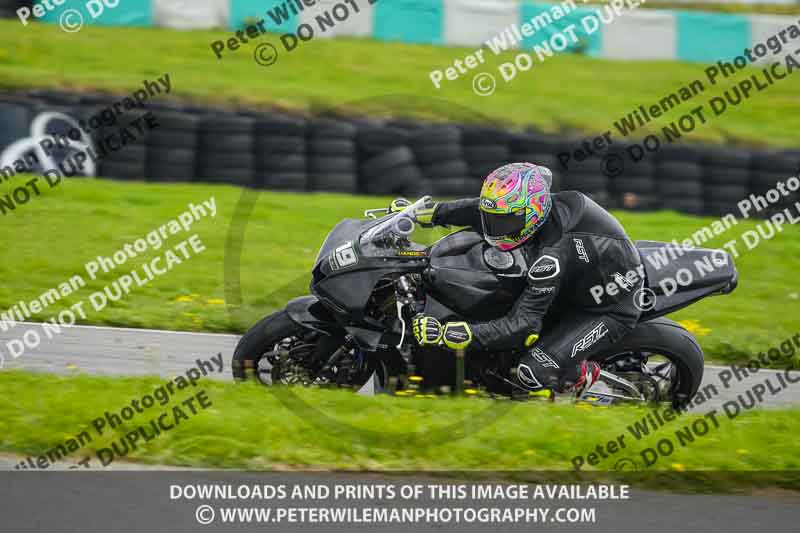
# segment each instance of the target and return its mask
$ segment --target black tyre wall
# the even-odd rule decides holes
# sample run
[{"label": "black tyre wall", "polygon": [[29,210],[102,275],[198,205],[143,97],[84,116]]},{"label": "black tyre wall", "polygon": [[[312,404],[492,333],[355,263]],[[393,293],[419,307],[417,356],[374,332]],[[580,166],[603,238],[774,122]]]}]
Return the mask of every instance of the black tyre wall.
[{"label": "black tyre wall", "polygon": [[[476,196],[483,178],[495,168],[518,160],[547,166],[554,173],[552,191],[571,189],[582,190],[604,206],[638,210],[667,208],[690,214],[725,214],[737,211],[736,204],[751,194],[761,195],[800,172],[800,150],[756,150],[734,146],[716,146],[682,143],[663,143],[655,152],[645,152],[642,160],[632,160],[623,142],[580,162],[572,156],[566,168],[557,160],[560,152],[574,154],[584,140],[533,130],[511,132],[499,127],[434,123],[406,119],[356,118],[328,116],[309,119],[284,113],[249,111],[234,112],[171,101],[155,100],[115,118],[116,124],[104,126],[89,133],[96,142],[149,111],[156,116],[158,127],[101,160],[97,173],[102,176],[160,181],[204,181],[250,185],[278,190],[320,190],[353,193],[417,196],[426,192],[442,196]],[[102,93],[76,93],[41,89],[0,93],[0,149],[29,135],[30,121],[42,110],[61,110],[76,118],[86,119],[116,103],[120,97]],[[796,192],[752,216],[768,216],[800,201]],[[624,164],[607,166],[608,156],[620,154]]]}]

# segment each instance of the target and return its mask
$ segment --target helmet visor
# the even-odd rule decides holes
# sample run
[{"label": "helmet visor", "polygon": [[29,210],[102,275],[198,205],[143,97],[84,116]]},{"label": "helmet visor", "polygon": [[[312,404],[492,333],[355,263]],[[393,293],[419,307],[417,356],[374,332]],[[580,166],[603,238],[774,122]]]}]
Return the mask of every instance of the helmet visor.
[{"label": "helmet visor", "polygon": [[526,214],[526,209],[520,209],[513,213],[488,213],[481,210],[481,214],[484,236],[495,238],[509,237],[519,234],[525,226]]}]

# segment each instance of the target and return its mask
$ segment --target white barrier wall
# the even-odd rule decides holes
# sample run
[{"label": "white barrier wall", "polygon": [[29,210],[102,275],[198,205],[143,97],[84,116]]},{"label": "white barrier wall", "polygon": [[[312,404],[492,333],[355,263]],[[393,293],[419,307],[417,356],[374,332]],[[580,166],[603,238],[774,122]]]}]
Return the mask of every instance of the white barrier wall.
[{"label": "white barrier wall", "polygon": [[677,27],[673,13],[667,11],[643,10],[632,16],[622,17],[604,28],[602,39],[602,56],[616,59],[635,60],[674,59],[677,46]]},{"label": "white barrier wall", "polygon": [[198,29],[214,27],[227,27],[229,22],[230,6],[229,0],[155,0],[152,5],[154,25],[179,29]]},{"label": "white barrier wall", "polygon": [[472,46],[478,43],[482,43],[514,24],[518,23],[520,18],[520,7],[518,2],[498,0],[445,0],[444,9],[444,43],[452,45]]},{"label": "white barrier wall", "polygon": [[[373,5],[367,0],[318,0],[308,7],[315,0],[125,0],[112,9],[107,9],[98,17],[85,20],[91,24],[157,26],[184,29],[221,27],[239,29],[247,22],[263,20],[268,30],[278,33],[293,32],[299,24],[310,23],[316,30],[315,37],[355,36],[387,41],[477,47],[496,36],[507,32],[513,27],[518,32],[522,25],[540,14],[554,11],[556,4],[567,13],[566,18],[555,20],[533,38],[508,40],[516,47],[528,49],[569,23],[580,27],[582,18],[603,8],[575,0],[566,0],[558,4],[519,0],[375,0]],[[741,55],[744,50],[794,24],[800,26],[800,17],[784,16],[727,14],[685,10],[660,10],[639,8],[625,11],[611,22],[590,35],[586,34],[586,45],[582,51],[592,56],[628,60],[678,60],[700,62],[712,62]],[[358,6],[358,13],[351,7],[347,18],[323,32],[315,21],[317,16],[330,12],[337,5],[340,9],[353,3]],[[65,0],[62,4],[47,14],[46,21],[57,23],[64,9],[82,9],[86,0]],[[275,20],[277,9],[289,14],[282,18],[279,26]],[[286,8],[301,3],[307,7],[294,13]]]}]

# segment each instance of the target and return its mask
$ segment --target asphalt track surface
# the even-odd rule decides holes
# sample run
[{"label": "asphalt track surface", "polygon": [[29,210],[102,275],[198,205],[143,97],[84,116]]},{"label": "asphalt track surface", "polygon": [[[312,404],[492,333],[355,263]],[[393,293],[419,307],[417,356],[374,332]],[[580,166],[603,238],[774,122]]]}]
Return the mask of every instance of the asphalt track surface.
[{"label": "asphalt track surface", "polygon": [[[497,533],[538,530],[649,533],[702,532],[748,533],[752,531],[796,531],[799,515],[797,494],[779,492],[747,496],[668,494],[631,488],[625,500],[536,500],[468,498],[464,500],[432,500],[424,492],[421,497],[407,500],[379,498],[354,500],[327,498],[322,500],[280,501],[257,499],[172,499],[172,487],[214,483],[220,485],[313,485],[378,484],[409,485],[446,484],[450,482],[420,476],[328,473],[316,473],[172,471],[113,473],[70,472],[4,473],[7,479],[0,481],[0,511],[6,531],[17,533],[38,533],[48,531],[63,533],[115,532],[122,533],[165,531],[176,533],[195,531],[379,531],[386,533],[417,531],[493,531]],[[306,523],[221,523],[221,508],[273,508],[279,507],[330,508],[396,508],[411,507],[427,509],[448,508],[549,508],[552,517],[556,507],[596,508],[594,523],[553,523],[550,519],[534,523],[487,524],[475,523]],[[202,506],[214,508],[215,520],[207,525],[198,525],[197,511]]]},{"label": "asphalt track surface", "polygon": [[[222,373],[209,374],[215,379],[231,381],[230,360],[239,335],[165,331],[141,329],[77,326],[62,329],[61,333],[48,338],[39,323],[18,323],[16,327],[0,334],[0,363],[5,367],[60,374],[82,373],[112,376],[130,376],[157,375],[167,378],[185,373],[198,359],[207,360],[218,353],[222,354],[225,367]],[[718,393],[696,408],[705,410],[722,407],[726,401],[736,401],[739,395],[745,396],[749,390],[769,379],[774,388],[780,388],[780,381],[777,375],[786,371],[764,369],[744,375],[724,366],[706,365],[702,389],[708,385],[714,386]],[[793,384],[785,380],[787,386],[775,394],[765,393],[757,408],[784,407],[800,404],[800,372],[790,372],[790,378],[798,382]],[[38,331],[42,343],[34,349],[28,349],[17,358],[13,358],[7,348],[6,341],[21,338],[26,330]]]}]

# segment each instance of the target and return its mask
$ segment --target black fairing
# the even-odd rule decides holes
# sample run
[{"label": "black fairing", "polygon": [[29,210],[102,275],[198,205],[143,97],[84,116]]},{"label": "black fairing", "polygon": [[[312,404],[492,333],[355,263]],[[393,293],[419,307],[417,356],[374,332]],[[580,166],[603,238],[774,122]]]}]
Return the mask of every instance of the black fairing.
[{"label": "black fairing", "polygon": [[645,269],[647,285],[655,299],[653,307],[645,310],[640,319],[640,323],[665,315],[686,307],[707,296],[732,292],[738,286],[738,274],[731,256],[723,250],[715,249],[681,249],[672,244],[656,241],[637,241],[636,245]]},{"label": "black fairing", "polygon": [[[311,285],[311,292],[337,315],[342,323],[361,322],[364,318],[368,301],[378,281],[382,278],[396,274],[421,271],[427,266],[427,259],[423,256],[399,256],[393,248],[373,248],[365,255],[359,244],[359,236],[371,226],[381,222],[378,220],[367,220],[345,219],[334,228],[324,242],[316,259]],[[352,249],[354,261],[343,267],[336,259],[336,251],[349,243]]]},{"label": "black fairing", "polygon": [[[437,242],[429,251],[429,268],[424,272],[427,292],[440,303],[454,311],[460,317],[471,320],[488,320],[506,314],[525,287],[527,268],[525,258],[521,251],[500,252],[490,247],[478,233],[466,230],[449,235]],[[485,253],[496,254],[505,254],[504,261],[513,262],[506,268],[490,267],[485,258]]]},{"label": "black fairing", "polygon": [[367,219],[344,219],[338,223],[328,235],[322,245],[315,261],[315,271],[322,260],[327,260],[333,250],[338,246],[347,241],[357,241],[360,234],[371,225],[375,224],[376,221]]},{"label": "black fairing", "polygon": [[331,327],[335,325],[335,320],[329,309],[323,305],[315,296],[302,296],[293,299],[287,303],[286,312],[293,321],[319,333],[330,334],[336,330]]}]

